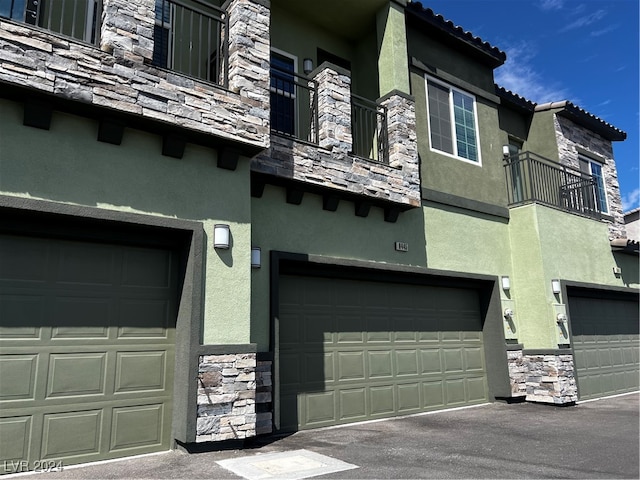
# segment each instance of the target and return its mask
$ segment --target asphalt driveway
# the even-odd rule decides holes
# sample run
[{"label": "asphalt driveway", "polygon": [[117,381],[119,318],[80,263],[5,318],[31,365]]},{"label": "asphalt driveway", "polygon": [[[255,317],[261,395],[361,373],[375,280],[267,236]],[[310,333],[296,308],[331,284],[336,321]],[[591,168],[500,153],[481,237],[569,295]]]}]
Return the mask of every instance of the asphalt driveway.
[{"label": "asphalt driveway", "polygon": [[393,479],[442,478],[640,478],[639,393],[561,408],[527,403],[509,405],[497,403],[472,408],[343,427],[300,432],[284,437],[258,440],[241,450],[232,449],[219,451],[187,454],[179,451],[75,468],[67,468],[60,472],[38,474],[31,477],[38,480],[79,478],[96,479],[165,478],[210,479],[243,478],[215,463],[220,460],[304,449],[359,467],[313,478]]}]

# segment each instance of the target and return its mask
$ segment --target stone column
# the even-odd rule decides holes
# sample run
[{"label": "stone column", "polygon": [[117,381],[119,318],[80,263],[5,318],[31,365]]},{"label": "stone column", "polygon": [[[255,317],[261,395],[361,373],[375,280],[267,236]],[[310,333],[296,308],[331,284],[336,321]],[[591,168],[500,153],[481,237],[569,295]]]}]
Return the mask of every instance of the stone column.
[{"label": "stone column", "polygon": [[256,354],[228,354],[226,355],[204,355],[200,357],[199,368],[199,382],[197,402],[197,421],[196,442],[231,440],[248,438],[256,435]]},{"label": "stone column", "polygon": [[318,108],[318,137],[319,145],[333,152],[345,154],[351,152],[353,146],[351,120],[351,80],[349,72],[341,68],[325,62],[317,71],[314,78],[317,84]]},{"label": "stone column", "polygon": [[100,47],[103,51],[113,54],[117,61],[132,64],[141,64],[145,61],[151,61],[153,54],[153,36],[155,20],[155,0],[103,0],[103,6],[100,39]]},{"label": "stone column", "polygon": [[389,165],[394,168],[398,168],[403,170],[405,181],[419,185],[419,165],[417,145],[415,101],[411,96],[398,91],[393,91],[380,99],[380,103],[387,108],[388,141],[389,147]]},{"label": "stone column", "polygon": [[270,36],[270,12],[268,0],[230,0],[226,7],[229,17],[229,87],[231,91],[238,93],[244,98],[255,101],[255,106],[266,111],[262,116],[268,127],[269,117]]}]

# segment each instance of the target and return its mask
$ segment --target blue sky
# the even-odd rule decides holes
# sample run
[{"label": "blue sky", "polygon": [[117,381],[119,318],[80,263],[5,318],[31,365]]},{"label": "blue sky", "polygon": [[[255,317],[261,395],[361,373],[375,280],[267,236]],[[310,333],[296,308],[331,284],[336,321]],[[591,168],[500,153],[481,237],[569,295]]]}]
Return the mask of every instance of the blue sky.
[{"label": "blue sky", "polygon": [[507,53],[507,63],[495,71],[496,83],[534,102],[541,103],[552,101],[568,100],[627,133],[625,142],[614,142],[614,153],[625,211],[640,207],[639,134],[640,127],[639,74],[639,0],[420,0],[423,5]]}]

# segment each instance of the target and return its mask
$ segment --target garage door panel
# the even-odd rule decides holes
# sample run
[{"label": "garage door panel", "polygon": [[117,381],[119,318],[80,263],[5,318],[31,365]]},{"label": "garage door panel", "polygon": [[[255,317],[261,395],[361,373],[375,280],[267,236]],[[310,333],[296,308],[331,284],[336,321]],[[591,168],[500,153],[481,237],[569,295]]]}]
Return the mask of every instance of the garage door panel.
[{"label": "garage door panel", "polygon": [[417,375],[419,370],[418,353],[416,349],[403,349],[401,350],[395,349],[395,361],[396,369],[395,374],[400,377],[410,375]]},{"label": "garage door panel", "polygon": [[466,379],[467,402],[481,402],[485,401],[486,397],[486,382],[484,377],[470,377]]},{"label": "garage door panel", "polygon": [[439,374],[443,372],[442,363],[442,359],[441,350],[437,349],[421,349],[420,352],[421,359],[420,363],[421,367],[420,374]]},{"label": "garage door panel", "polygon": [[108,327],[112,322],[112,317],[111,298],[63,297],[59,297],[54,300],[53,306],[54,310],[51,318],[55,318],[55,326],[52,332],[52,338],[65,338],[69,339],[78,338],[108,338]]},{"label": "garage door panel", "polygon": [[441,334],[437,331],[422,331],[422,330],[418,332],[418,341],[421,343],[429,343],[429,342],[438,344],[441,340]]},{"label": "garage door panel", "polygon": [[365,380],[365,357],[364,353],[360,351],[354,352],[337,352],[338,372],[338,381],[342,382],[352,380]]},{"label": "garage door panel", "polygon": [[0,355],[0,396],[0,401],[21,400],[28,400],[34,398],[36,373],[37,369],[38,354],[29,354],[25,355]]},{"label": "garage door panel", "polygon": [[167,288],[170,286],[171,262],[171,256],[170,252],[164,250],[144,249],[130,247],[124,249],[123,254],[122,285],[129,286],[146,287]]},{"label": "garage door panel", "polygon": [[62,284],[93,285],[111,285],[117,283],[115,264],[115,253],[111,246],[95,244],[80,244],[76,242],[60,242],[56,244],[59,248],[55,280]]},{"label": "garage door panel", "polygon": [[24,237],[0,236],[0,281],[11,281],[12,285],[16,281],[34,283],[46,281],[47,274],[48,245],[38,240]]},{"label": "garage door panel", "polygon": [[47,398],[56,397],[64,397],[84,395],[99,395],[105,393],[106,352],[98,352],[96,353],[84,353],[52,354],[49,358],[49,370],[47,386]]},{"label": "garage door panel", "polygon": [[438,380],[439,381],[427,382],[423,382],[422,385],[423,403],[423,407],[427,409],[440,408],[445,407],[444,395],[445,391],[444,386],[444,381]]},{"label": "garage door panel", "polygon": [[464,366],[466,372],[479,371],[484,371],[484,356],[483,349],[479,347],[476,348],[472,347],[465,347],[463,351],[464,357]]},{"label": "garage door panel", "polygon": [[446,372],[460,372],[464,371],[464,367],[463,352],[462,348],[448,348],[443,350],[444,365]]},{"label": "garage door panel", "polygon": [[338,392],[339,410],[339,421],[352,420],[358,420],[366,418],[366,409],[367,405],[365,388],[355,388],[351,389],[341,390]]},{"label": "garage door panel", "polygon": [[29,457],[29,448],[31,443],[32,425],[32,418],[29,416],[20,417],[0,418],[0,448],[4,462],[11,462],[26,461]]},{"label": "garage door panel", "polygon": [[168,367],[165,351],[138,351],[134,352],[118,352],[116,364],[115,393],[126,392],[138,392],[158,390],[164,390]]},{"label": "garage door panel", "polygon": [[367,353],[368,359],[369,377],[373,379],[380,378],[389,378],[393,376],[392,365],[392,353],[387,350],[376,350],[372,351],[370,349]]},{"label": "garage door panel", "polygon": [[170,319],[169,302],[165,299],[123,299],[119,305],[119,321],[118,338],[167,338],[170,324]]},{"label": "garage door panel", "polygon": [[38,326],[43,324],[44,316],[45,297],[40,295],[14,295],[4,294],[0,296],[0,318],[2,322],[0,326],[0,342],[4,339],[16,339],[21,338],[28,339],[38,338],[40,333]]},{"label": "garage door panel", "polygon": [[372,416],[383,416],[392,415],[395,409],[394,400],[394,388],[391,384],[386,386],[370,387],[369,391],[370,395],[371,413]]},{"label": "garage door panel", "polygon": [[102,418],[103,410],[86,410],[44,415],[41,457],[43,459],[57,459],[73,457],[83,455],[99,455],[103,423]]},{"label": "garage door panel", "polygon": [[306,403],[305,407],[306,419],[306,423],[310,425],[329,423],[333,422],[336,417],[336,411],[335,406],[336,400],[335,398],[336,392],[333,391],[329,392],[310,393],[305,397]]},{"label": "garage door panel", "polygon": [[446,401],[447,405],[452,406],[465,403],[465,381],[461,377],[456,379],[446,379],[445,381]]},{"label": "garage door panel", "polygon": [[163,404],[132,406],[117,408],[113,408],[112,418],[111,439],[110,450],[114,451],[139,447],[147,447],[157,445],[161,445],[163,440],[163,417],[165,408]]},{"label": "garage door panel", "polygon": [[397,386],[398,406],[398,412],[405,414],[416,412],[420,410],[420,387],[419,383],[412,383],[408,384],[401,384]]}]

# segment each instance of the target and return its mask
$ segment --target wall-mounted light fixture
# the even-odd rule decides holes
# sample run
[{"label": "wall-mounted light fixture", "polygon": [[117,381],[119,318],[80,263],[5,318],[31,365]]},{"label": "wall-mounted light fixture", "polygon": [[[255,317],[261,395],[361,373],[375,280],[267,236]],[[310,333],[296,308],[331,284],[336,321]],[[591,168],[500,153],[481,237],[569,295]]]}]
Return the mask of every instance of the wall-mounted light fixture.
[{"label": "wall-mounted light fixture", "polygon": [[562,324],[567,322],[567,318],[566,314],[562,313],[558,313],[556,317],[556,320],[558,324]]},{"label": "wall-mounted light fixture", "polygon": [[506,308],[503,314],[505,319],[512,320],[513,320],[514,314],[513,310],[510,308]]},{"label": "wall-mounted light fixture", "polygon": [[561,293],[561,287],[560,280],[558,279],[552,279],[551,281],[552,291],[554,294],[558,294]]},{"label": "wall-mounted light fixture", "polygon": [[509,291],[510,289],[510,277],[508,276],[502,276],[501,279],[502,290]]},{"label": "wall-mounted light fixture", "polygon": [[229,249],[230,245],[230,228],[228,224],[214,224],[214,248],[219,249]]},{"label": "wall-mounted light fixture", "polygon": [[310,74],[313,70],[313,62],[311,58],[305,58],[303,61],[303,70],[306,75]]},{"label": "wall-mounted light fixture", "polygon": [[252,247],[251,250],[251,267],[254,268],[260,268],[261,266],[261,248],[259,247]]}]

